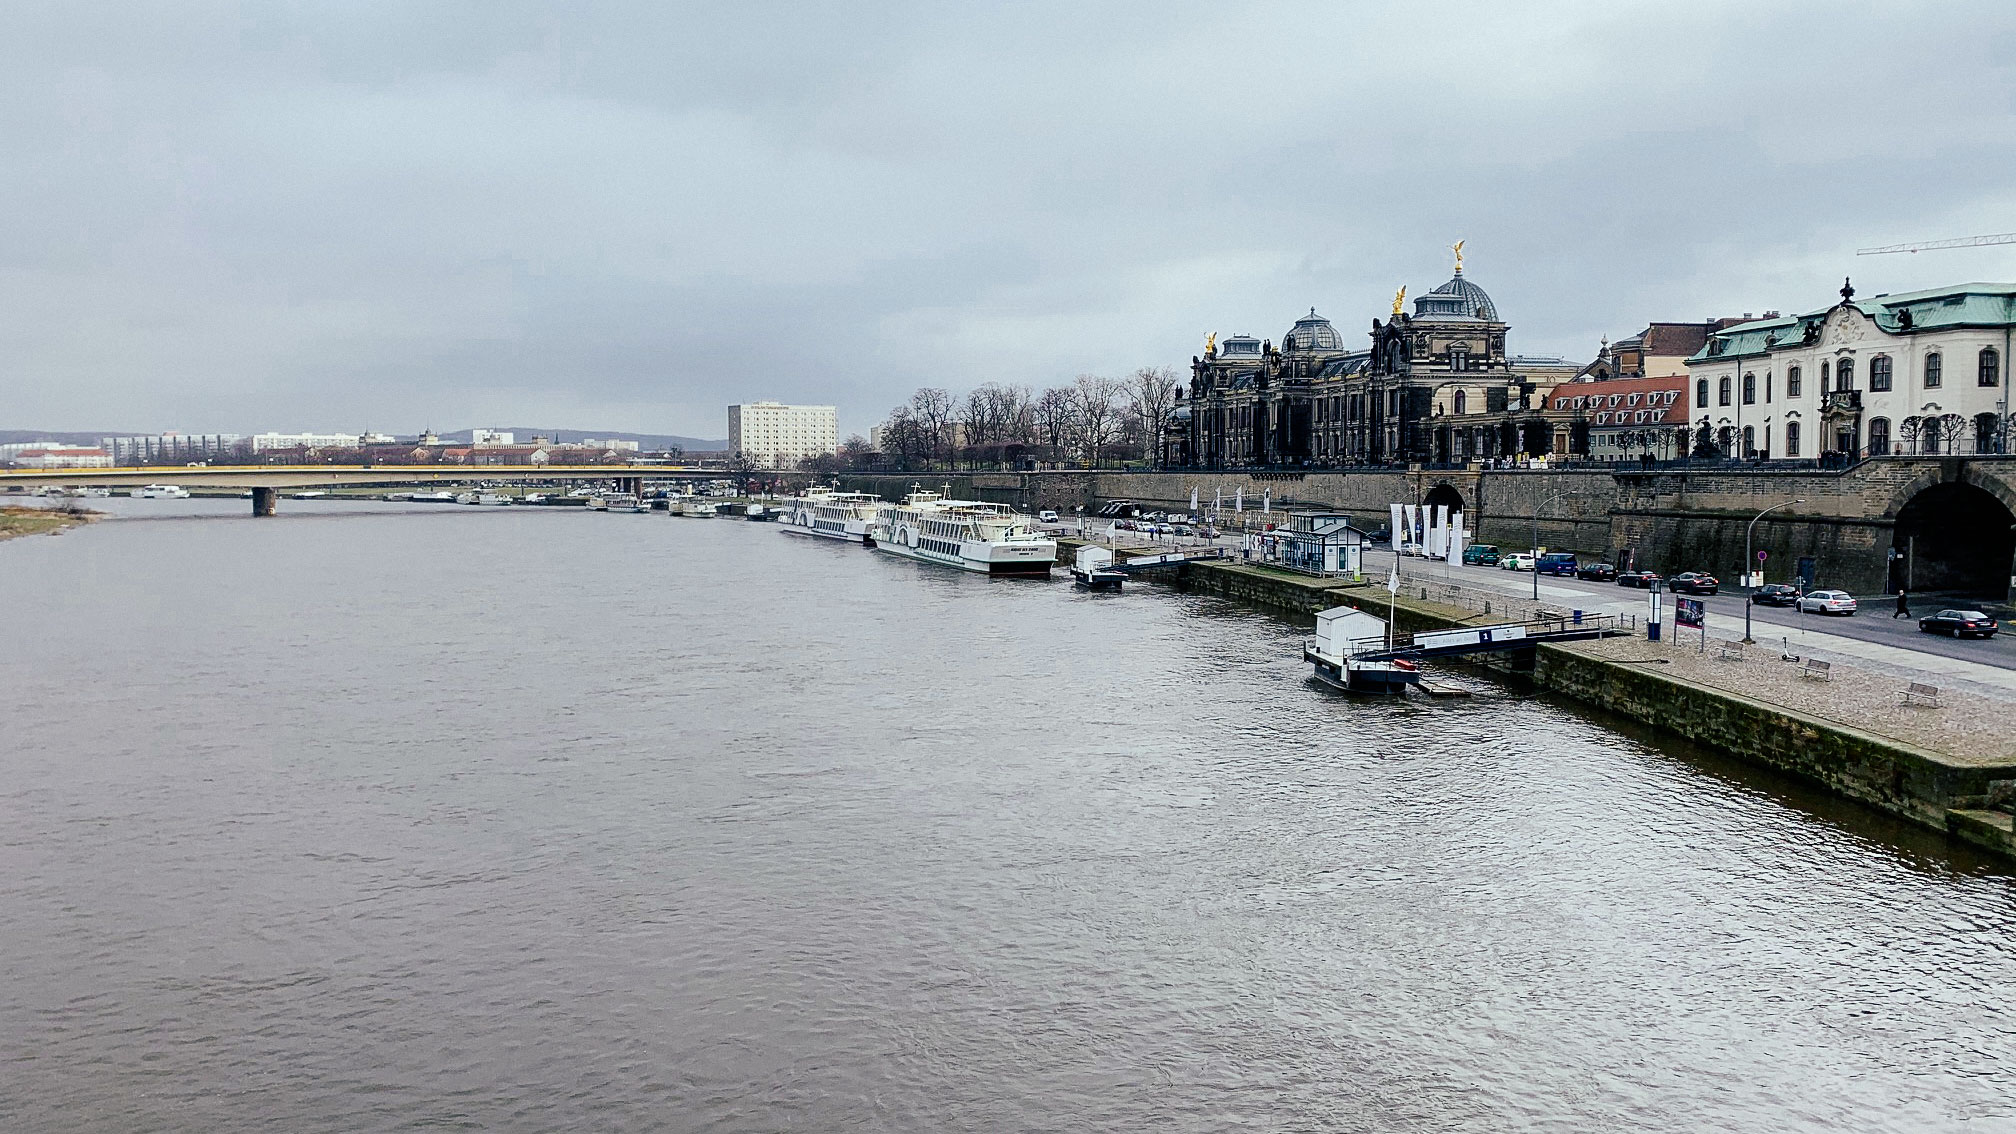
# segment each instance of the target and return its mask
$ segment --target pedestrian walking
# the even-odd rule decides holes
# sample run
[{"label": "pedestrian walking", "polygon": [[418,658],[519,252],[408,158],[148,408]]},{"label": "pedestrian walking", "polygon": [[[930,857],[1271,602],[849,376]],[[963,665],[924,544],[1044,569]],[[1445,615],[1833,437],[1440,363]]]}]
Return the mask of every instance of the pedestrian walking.
[{"label": "pedestrian walking", "polygon": [[1908,606],[1908,593],[1901,587],[1897,595],[1896,610],[1893,615],[1893,619],[1910,617],[1910,612]]}]

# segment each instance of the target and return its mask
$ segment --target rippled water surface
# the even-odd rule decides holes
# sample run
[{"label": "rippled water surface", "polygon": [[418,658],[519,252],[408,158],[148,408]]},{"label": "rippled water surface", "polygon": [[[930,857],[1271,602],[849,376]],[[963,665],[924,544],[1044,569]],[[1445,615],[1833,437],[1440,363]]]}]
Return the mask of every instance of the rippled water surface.
[{"label": "rippled water surface", "polygon": [[2016,1126],[2016,915],[2007,871],[1868,813],[1490,684],[1469,701],[1401,704],[1344,700],[1307,685],[1295,625],[1156,587],[1096,598],[1053,584],[973,577],[743,523],[521,509],[411,508],[283,501],[277,519],[239,517],[244,502],[112,502],[122,517],[65,536],[0,543],[5,643],[0,655],[0,1127],[10,1131],[741,1130],[2006,1130]]}]

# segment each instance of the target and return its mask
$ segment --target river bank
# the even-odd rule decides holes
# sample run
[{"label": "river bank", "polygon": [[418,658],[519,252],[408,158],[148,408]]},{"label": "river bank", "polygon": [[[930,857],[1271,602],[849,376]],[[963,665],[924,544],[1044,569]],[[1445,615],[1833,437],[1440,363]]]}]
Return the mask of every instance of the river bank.
[{"label": "river bank", "polygon": [[[1824,679],[1812,677],[1771,650],[1743,650],[1734,642],[1707,642],[1683,651],[1674,642],[1649,643],[1642,636],[1546,646],[1483,663],[1532,686],[1760,765],[1794,775],[1848,798],[2011,857],[2016,857],[2016,743],[1992,727],[2016,705],[1977,693],[1943,692],[1936,705],[1903,705],[1898,681],[1886,675],[1838,666]],[[1435,601],[1426,589],[1410,586],[1389,596],[1382,581],[1317,578],[1244,562],[1186,563],[1170,576],[1174,587],[1303,617],[1337,605],[1356,605],[1383,616],[1391,606],[1396,631],[1404,633],[1506,622],[1533,616],[1515,600],[1481,610]],[[1060,539],[1060,560],[1067,561],[1081,541]]]},{"label": "river bank", "polygon": [[34,535],[57,534],[96,519],[98,514],[87,510],[65,510],[17,505],[0,505],[0,540]]}]

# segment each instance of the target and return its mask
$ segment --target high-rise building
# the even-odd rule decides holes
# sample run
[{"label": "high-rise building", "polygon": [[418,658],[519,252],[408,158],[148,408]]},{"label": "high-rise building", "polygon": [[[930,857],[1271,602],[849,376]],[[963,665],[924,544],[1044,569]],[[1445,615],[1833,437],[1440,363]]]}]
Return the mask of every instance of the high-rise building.
[{"label": "high-rise building", "polygon": [[728,406],[728,448],[731,454],[742,454],[763,468],[792,469],[804,459],[835,454],[838,445],[837,414],[835,406],[789,405],[768,401]]}]

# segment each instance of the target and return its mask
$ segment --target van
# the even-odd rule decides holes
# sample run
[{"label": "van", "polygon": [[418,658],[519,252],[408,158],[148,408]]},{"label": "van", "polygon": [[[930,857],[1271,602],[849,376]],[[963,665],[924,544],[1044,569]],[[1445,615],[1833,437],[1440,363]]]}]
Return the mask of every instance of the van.
[{"label": "van", "polygon": [[1038,512],[1038,521],[1046,523],[1053,523],[1058,522],[1058,514],[1055,510],[1045,509]]},{"label": "van", "polygon": [[1575,576],[1577,568],[1577,561],[1574,553],[1550,552],[1539,556],[1537,570],[1540,574],[1563,576]]}]

